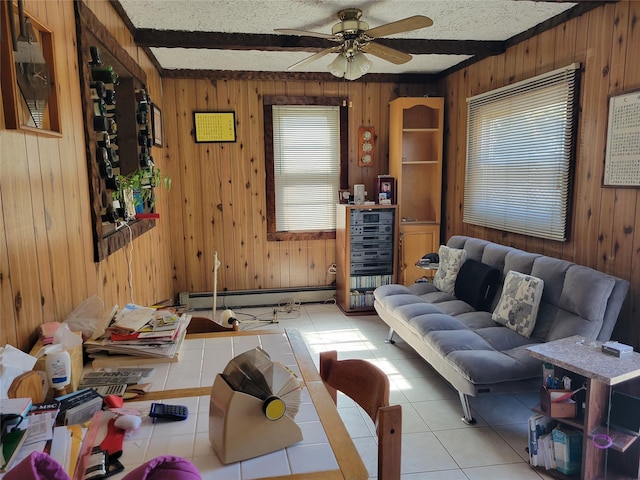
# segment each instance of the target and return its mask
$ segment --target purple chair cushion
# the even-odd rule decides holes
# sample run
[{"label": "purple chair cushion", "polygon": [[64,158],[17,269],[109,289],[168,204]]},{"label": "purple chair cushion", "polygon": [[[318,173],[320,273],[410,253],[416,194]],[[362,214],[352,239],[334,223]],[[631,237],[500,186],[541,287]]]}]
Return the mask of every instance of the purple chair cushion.
[{"label": "purple chair cushion", "polygon": [[[201,476],[195,466],[189,461],[181,457],[166,455],[157,457],[139,466],[124,476],[122,480],[201,480]],[[46,453],[42,452],[33,452],[3,476],[3,480],[70,480],[70,478],[59,463]]]},{"label": "purple chair cushion", "polygon": [[175,456],[166,455],[157,457],[139,466],[123,477],[123,480],[201,480],[201,476],[195,466],[189,461],[183,458]]},{"label": "purple chair cushion", "polygon": [[32,453],[12,468],[4,475],[3,480],[71,480],[60,464],[50,456],[43,452],[37,451]]}]

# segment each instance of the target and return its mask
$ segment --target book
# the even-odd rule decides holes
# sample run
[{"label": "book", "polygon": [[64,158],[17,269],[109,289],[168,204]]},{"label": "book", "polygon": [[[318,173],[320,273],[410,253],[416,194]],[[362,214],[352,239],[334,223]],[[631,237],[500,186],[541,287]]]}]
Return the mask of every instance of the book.
[{"label": "book", "polygon": [[30,409],[32,405],[32,398],[4,398],[0,403],[0,414],[6,415],[9,414],[15,414],[24,417],[28,414]]},{"label": "book", "polygon": [[29,431],[25,429],[26,430],[13,430],[8,432],[3,439],[2,448],[3,459],[0,459],[0,473],[8,471],[15,460],[28,436]]},{"label": "book", "polygon": [[141,329],[153,320],[156,310],[149,307],[145,307],[133,304],[127,304],[116,316],[110,328],[131,332],[135,332]]}]

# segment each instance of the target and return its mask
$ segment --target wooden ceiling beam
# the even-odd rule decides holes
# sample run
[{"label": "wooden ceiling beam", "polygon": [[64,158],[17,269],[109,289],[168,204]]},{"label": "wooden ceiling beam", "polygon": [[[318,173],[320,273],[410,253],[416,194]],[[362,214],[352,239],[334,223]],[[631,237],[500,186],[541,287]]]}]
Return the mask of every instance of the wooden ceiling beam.
[{"label": "wooden ceiling beam", "polygon": [[[290,51],[301,51],[312,52],[319,51],[337,44],[326,39],[311,37],[288,35],[208,32],[199,31],[195,32],[170,30],[136,29],[134,38],[137,45],[147,47],[188,48],[230,50]],[[377,43],[411,54],[440,54],[493,55],[504,51],[504,41],[440,40],[393,39],[375,39]]]}]

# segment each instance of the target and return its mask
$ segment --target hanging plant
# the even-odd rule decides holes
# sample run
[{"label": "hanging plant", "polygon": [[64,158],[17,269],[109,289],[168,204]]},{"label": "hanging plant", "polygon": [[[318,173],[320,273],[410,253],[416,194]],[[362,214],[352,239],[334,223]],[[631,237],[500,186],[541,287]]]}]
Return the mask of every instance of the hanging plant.
[{"label": "hanging plant", "polygon": [[148,205],[150,209],[154,207],[157,199],[154,188],[163,187],[169,191],[171,188],[171,177],[161,174],[161,170],[155,167],[150,168],[138,169],[126,175],[118,175],[120,186],[120,190],[114,192],[114,199],[119,200],[125,199],[124,191],[127,190],[131,191],[133,195],[133,202],[136,207]]}]

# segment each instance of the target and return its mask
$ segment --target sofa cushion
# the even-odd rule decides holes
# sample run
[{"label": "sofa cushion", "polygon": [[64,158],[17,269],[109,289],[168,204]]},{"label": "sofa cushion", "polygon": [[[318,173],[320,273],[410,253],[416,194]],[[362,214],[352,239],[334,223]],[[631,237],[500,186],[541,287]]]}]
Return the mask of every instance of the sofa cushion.
[{"label": "sofa cushion", "polygon": [[613,277],[601,273],[586,267],[578,265],[572,265],[566,273],[561,295],[559,301],[559,306],[564,309],[577,314],[587,320],[601,323],[607,306],[607,301],[612,291],[615,281]]},{"label": "sofa cushion", "polygon": [[460,268],[455,284],[455,296],[472,306],[475,310],[488,311],[492,302],[500,280],[501,272],[496,268],[473,259],[467,259]]},{"label": "sofa cushion", "polygon": [[544,283],[542,279],[511,270],[506,276],[500,300],[492,316],[493,320],[515,331],[524,337],[529,338],[535,326],[538,310],[544,287]]},{"label": "sofa cushion", "polygon": [[441,291],[454,295],[455,281],[460,268],[466,259],[466,251],[463,249],[456,249],[443,245],[439,249],[439,254],[440,260],[438,269],[433,280],[433,285]]}]

